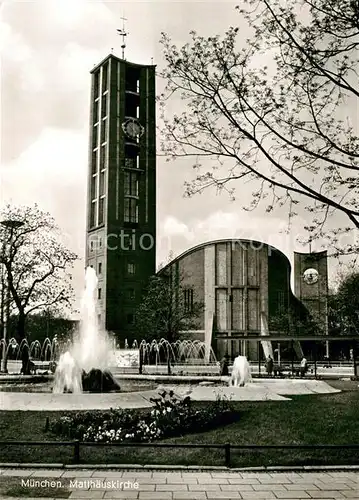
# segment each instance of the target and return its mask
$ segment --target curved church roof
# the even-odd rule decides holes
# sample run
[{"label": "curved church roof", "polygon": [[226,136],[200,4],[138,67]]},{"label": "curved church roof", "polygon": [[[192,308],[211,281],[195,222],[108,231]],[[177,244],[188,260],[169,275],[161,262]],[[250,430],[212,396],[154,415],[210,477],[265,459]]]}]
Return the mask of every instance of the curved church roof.
[{"label": "curved church roof", "polygon": [[257,240],[244,239],[238,238],[227,238],[225,239],[213,240],[199,244],[195,246],[190,248],[182,253],[176,257],[157,272],[161,272],[183,258],[207,246],[216,244],[227,243],[232,243],[232,245],[245,243],[248,244],[252,244],[254,248],[259,249],[265,247],[269,248],[273,251],[279,254],[287,260],[290,267],[291,267],[290,261],[288,257],[282,252],[268,243],[261,242]]}]

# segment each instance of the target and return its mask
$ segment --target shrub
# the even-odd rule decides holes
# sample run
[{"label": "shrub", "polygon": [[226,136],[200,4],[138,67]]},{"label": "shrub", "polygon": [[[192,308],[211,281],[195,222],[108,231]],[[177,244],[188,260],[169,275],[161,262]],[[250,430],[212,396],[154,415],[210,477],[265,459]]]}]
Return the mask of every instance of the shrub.
[{"label": "shrub", "polygon": [[50,431],[59,435],[91,442],[108,442],[119,441],[146,442],[161,438],[166,438],[209,429],[221,425],[225,425],[235,420],[238,416],[233,410],[229,399],[218,396],[216,400],[201,407],[195,406],[189,396],[181,400],[177,399],[172,391],[162,391],[157,398],[150,399],[154,406],[150,411],[142,412],[135,410],[111,409],[107,411],[94,411],[78,412],[74,414],[68,414],[59,418],[50,424]]}]

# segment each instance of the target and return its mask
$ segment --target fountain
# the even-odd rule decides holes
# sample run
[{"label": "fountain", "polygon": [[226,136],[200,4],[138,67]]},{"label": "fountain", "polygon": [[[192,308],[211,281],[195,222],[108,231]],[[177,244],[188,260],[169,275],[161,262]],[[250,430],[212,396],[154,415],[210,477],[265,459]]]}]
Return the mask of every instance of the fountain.
[{"label": "fountain", "polygon": [[[3,357],[3,348],[5,352],[6,365],[5,368],[8,373],[8,363],[11,367],[9,371],[13,372],[15,367],[19,367],[18,363],[22,360],[21,374],[29,375],[31,371],[31,360],[42,362],[44,365],[48,364],[47,369],[42,369],[41,371],[46,374],[49,370],[54,372],[53,367],[59,351],[59,343],[56,334],[52,340],[47,337],[41,346],[41,341],[35,340],[30,342],[26,339],[22,339],[20,343],[12,336],[7,343],[5,339],[1,339],[0,344],[0,349],[1,357]],[[28,357],[24,354],[27,350]]]},{"label": "fountain", "polygon": [[212,348],[209,351],[209,358],[207,361],[207,349],[204,342],[197,340],[189,340],[187,339],[170,342],[167,339],[163,338],[159,340],[154,340],[150,342],[142,341],[139,346],[142,365],[151,364],[157,365],[167,363],[168,359],[174,364],[188,364],[195,365],[216,364],[217,362],[216,357]]},{"label": "fountain", "polygon": [[246,356],[237,356],[233,363],[232,372],[230,381],[230,385],[235,386],[243,387],[245,384],[251,380],[251,372],[249,363]]},{"label": "fountain", "polygon": [[[140,374],[150,375],[167,373],[169,375],[177,375],[192,374],[203,375],[210,374],[217,371],[219,364],[212,348],[208,349],[204,341],[184,339],[171,342],[164,338],[149,341],[143,340],[138,344],[134,342],[132,346],[138,345],[137,351],[123,351],[126,352],[132,352],[136,354],[139,365],[138,369]],[[126,366],[122,363],[122,367]]]},{"label": "fountain", "polygon": [[82,372],[75,360],[72,356],[69,351],[68,351],[61,355],[56,369],[55,375],[55,379],[53,391],[55,393],[71,392],[72,393],[82,393]]},{"label": "fountain", "polygon": [[[156,396],[159,389],[156,382],[165,381],[161,389],[172,390],[180,397],[186,397],[190,392],[192,400],[209,401],[222,396],[234,397],[238,400],[265,401],[272,399],[285,400],[282,395],[338,392],[323,382],[304,380],[293,381],[256,379],[248,389],[239,389],[251,381],[250,367],[246,356],[239,356],[235,359],[229,383],[233,387],[222,387],[228,384],[228,377],[218,377],[218,367],[214,353],[204,341],[186,339],[170,342],[166,339],[148,341],[126,343],[128,349],[120,349],[114,340],[110,341],[108,334],[98,328],[96,306],[97,277],[92,269],[86,269],[86,286],[82,304],[82,320],[78,334],[72,343],[68,341],[62,344],[56,339],[46,339],[42,345],[37,341],[29,342],[24,340],[18,345],[13,338],[7,343],[0,341],[0,345],[10,356],[16,368],[24,350],[29,350],[35,361],[43,361],[45,366],[58,359],[54,383],[50,374],[46,371],[48,378],[24,377],[20,375],[9,375],[0,379],[0,385],[2,408],[13,410],[82,410],[105,409],[119,406],[123,408],[148,406],[156,390]],[[109,392],[120,388],[107,368],[123,366],[126,375],[122,380],[122,394],[104,394],[99,398],[94,395],[80,394],[84,392]],[[140,395],[129,398],[123,393],[129,392],[134,393],[139,391]],[[145,373],[138,378],[138,372],[142,374],[142,367]]]},{"label": "fountain", "polygon": [[119,386],[108,369],[111,359],[111,351],[110,340],[106,332],[100,329],[97,318],[96,303],[96,297],[98,280],[95,272],[93,268],[87,266],[85,277],[85,289],[81,305],[81,320],[78,334],[70,347],[65,353],[61,354],[55,373],[54,393],[71,392],[77,393],[82,391],[97,392],[108,392],[112,390],[119,390]]}]

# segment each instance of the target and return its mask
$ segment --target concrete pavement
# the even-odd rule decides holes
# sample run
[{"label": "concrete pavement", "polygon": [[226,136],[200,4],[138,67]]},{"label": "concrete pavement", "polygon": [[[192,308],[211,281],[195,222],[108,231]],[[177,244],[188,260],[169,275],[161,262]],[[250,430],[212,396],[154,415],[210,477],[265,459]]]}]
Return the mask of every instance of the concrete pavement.
[{"label": "concrete pavement", "polygon": [[259,401],[276,400],[287,401],[289,395],[329,393],[341,392],[322,381],[303,379],[255,379],[244,387],[240,387],[193,385],[177,385],[165,384],[154,390],[133,392],[90,394],[85,393],[79,394],[61,394],[34,392],[0,392],[0,410],[15,411],[23,410],[42,411],[60,411],[99,409],[107,409],[112,407],[131,408],[147,408],[152,406],[150,399],[158,397],[158,392],[164,388],[168,391],[172,389],[177,396],[182,397],[189,394],[193,401],[213,401],[219,396],[230,398],[233,401]]},{"label": "concrete pavement", "polygon": [[[88,469],[6,469],[0,470],[0,499],[13,500],[20,497],[6,497],[6,484],[21,485],[24,491],[21,498],[32,499],[31,491],[37,488],[37,500],[39,500],[39,487],[47,488],[46,498],[61,498],[82,499],[89,498],[98,499],[179,500],[213,500],[218,499],[227,500],[236,499],[271,500],[280,499],[285,500],[320,499],[324,500],[335,499],[359,499],[359,472],[355,470],[337,471],[332,469],[315,472],[306,472],[302,470],[295,472],[243,471],[215,470],[202,471],[176,470],[133,470]],[[49,485],[54,484],[52,491]],[[50,496],[53,490],[54,496]]]}]

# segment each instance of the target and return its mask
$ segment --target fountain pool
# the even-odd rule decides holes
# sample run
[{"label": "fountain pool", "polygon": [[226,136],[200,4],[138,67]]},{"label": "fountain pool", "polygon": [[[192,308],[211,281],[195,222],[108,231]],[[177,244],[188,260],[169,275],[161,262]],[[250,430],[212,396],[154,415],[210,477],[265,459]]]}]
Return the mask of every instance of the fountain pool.
[{"label": "fountain pool", "polygon": [[[183,340],[171,343],[164,339],[149,342],[143,341],[129,349],[115,351],[107,333],[99,328],[96,309],[97,277],[93,268],[86,268],[85,289],[82,302],[82,315],[79,331],[72,343],[65,345],[61,354],[58,342],[46,340],[43,347],[36,341],[28,347],[33,356],[37,355],[54,361],[56,356],[60,354],[54,377],[48,376],[48,380],[25,376],[0,376],[1,408],[11,410],[35,409],[42,410],[100,409],[115,407],[130,408],[152,406],[151,398],[158,396],[159,384],[163,382],[162,388],[173,391],[180,396],[190,394],[194,400],[212,400],[223,394],[233,396],[234,400],[247,400],[260,401],[274,399],[287,399],[282,395],[328,392],[337,392],[323,382],[304,380],[299,381],[258,379],[245,387],[229,387],[232,380],[228,377],[218,377],[218,370],[213,377],[207,375],[209,367],[217,369],[218,365],[212,349],[209,354],[204,342],[197,340]],[[121,393],[97,394],[85,394],[86,388],[91,392],[103,392],[101,386],[103,378],[110,382],[110,389],[118,389],[118,384],[108,370],[120,364],[123,368],[134,369],[137,375],[140,368],[161,367],[168,366],[168,375],[152,374],[121,377]],[[234,385],[243,385],[248,379],[250,372],[247,359],[241,356],[236,359],[234,366]],[[174,368],[191,368],[185,376],[181,371],[174,376]],[[14,351],[18,348],[13,343],[1,347]],[[71,392],[77,394],[65,394],[63,392]],[[33,379],[37,379],[39,383],[35,384]]]},{"label": "fountain pool", "polygon": [[290,405],[290,395],[304,395],[340,392],[322,381],[297,379],[278,380],[254,379],[252,383],[242,387],[228,387],[228,377],[220,387],[217,383],[208,385],[203,385],[199,382],[191,383],[184,378],[181,383],[175,384],[167,380],[161,386],[157,381],[153,381],[153,386],[144,385],[141,389],[139,385],[134,393],[133,380],[129,381],[129,392],[93,394],[86,393],[78,394],[55,394],[51,392],[19,392],[15,390],[0,392],[1,410],[14,411],[28,410],[35,411],[59,411],[88,410],[118,408],[126,409],[143,408],[149,408],[153,406],[152,399],[158,397],[159,392],[172,390],[179,399],[188,396],[195,401],[212,401],[220,397],[228,398],[234,401],[282,401]]},{"label": "fountain pool", "polygon": [[[45,393],[49,394],[53,393],[53,380],[40,380],[37,382],[29,382],[25,383],[20,381],[12,382],[5,382],[0,384],[0,392],[34,393]],[[158,383],[150,380],[121,379],[121,393],[139,392],[142,391],[153,390],[158,387]]]}]

